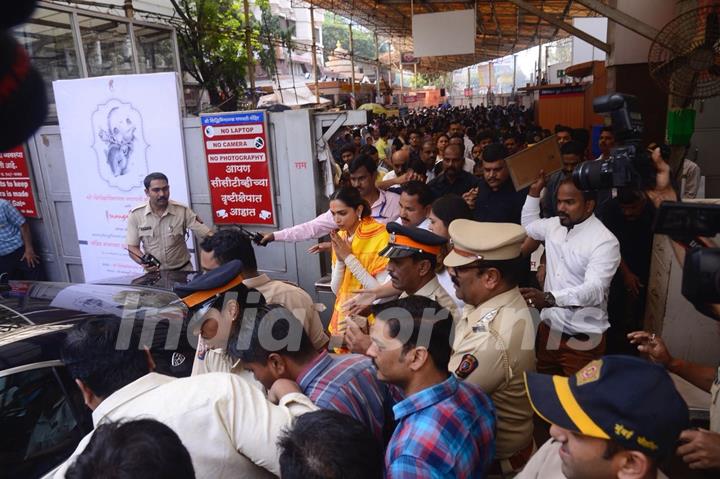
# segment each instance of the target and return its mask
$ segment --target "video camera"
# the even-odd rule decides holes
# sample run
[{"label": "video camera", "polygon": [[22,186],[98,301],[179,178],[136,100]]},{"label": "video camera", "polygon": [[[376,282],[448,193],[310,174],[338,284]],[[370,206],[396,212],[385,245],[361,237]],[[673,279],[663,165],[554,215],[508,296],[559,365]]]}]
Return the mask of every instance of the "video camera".
[{"label": "video camera", "polygon": [[[574,170],[572,175],[574,182],[578,188],[585,191],[627,187],[632,187],[645,190],[654,188],[656,174],[651,155],[641,144],[642,140],[643,124],[636,96],[619,93],[615,93],[594,98],[593,103],[593,109],[595,113],[609,113],[614,134],[618,146],[611,150],[610,157],[606,160],[601,159],[582,163]],[[667,150],[661,152],[664,157],[670,154],[666,147],[661,147]]]},{"label": "video camera", "polygon": [[720,320],[719,316],[706,305],[720,303],[720,248],[709,248],[699,241],[699,237],[712,237],[720,232],[720,205],[672,202],[662,202],[656,216],[653,231],[659,234],[665,234],[685,248],[686,252],[683,268],[682,289],[683,296],[695,306],[698,311],[716,320]]}]

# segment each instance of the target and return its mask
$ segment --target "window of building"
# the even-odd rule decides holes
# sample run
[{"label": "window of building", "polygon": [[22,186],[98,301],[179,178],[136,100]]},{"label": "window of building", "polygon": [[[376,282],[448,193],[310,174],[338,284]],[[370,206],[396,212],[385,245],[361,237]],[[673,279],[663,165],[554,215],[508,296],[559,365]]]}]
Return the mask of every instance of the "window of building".
[{"label": "window of building", "polygon": [[133,26],[136,42],[136,46],[138,53],[139,67],[140,73],[168,72],[177,70],[172,32],[137,24]]},{"label": "window of building", "polygon": [[54,97],[52,89],[52,81],[56,80],[77,78],[81,77],[80,61],[77,54],[75,40],[71,24],[71,17],[69,13],[37,7],[32,18],[26,23],[15,28],[14,35],[18,41],[27,51],[35,68],[39,71],[46,83],[46,87],[50,103],[54,103]]},{"label": "window of building", "polygon": [[128,23],[93,17],[78,15],[78,20],[83,48],[89,77],[98,76],[135,73],[131,40],[128,33]]}]

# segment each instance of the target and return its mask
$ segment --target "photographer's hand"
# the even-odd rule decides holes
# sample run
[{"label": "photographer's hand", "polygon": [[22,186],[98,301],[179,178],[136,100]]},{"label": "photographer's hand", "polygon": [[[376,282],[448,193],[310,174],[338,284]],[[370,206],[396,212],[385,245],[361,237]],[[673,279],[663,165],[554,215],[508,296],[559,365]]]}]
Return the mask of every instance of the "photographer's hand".
[{"label": "photographer's hand", "polygon": [[662,365],[667,368],[673,360],[662,338],[648,332],[642,331],[636,331],[628,334],[627,336],[631,343],[637,345],[637,349],[642,353],[647,354],[651,361]]},{"label": "photographer's hand", "polygon": [[656,208],[664,201],[678,201],[678,195],[672,187],[670,173],[671,175],[670,166],[662,157],[659,146],[653,152],[651,157],[656,170],[656,185],[654,189],[647,191],[648,196]]},{"label": "photographer's hand", "polygon": [[696,430],[686,430],[681,433],[680,440],[686,443],[677,448],[677,454],[683,458],[683,461],[689,465],[690,469],[716,469],[720,468],[720,434],[703,429]]}]

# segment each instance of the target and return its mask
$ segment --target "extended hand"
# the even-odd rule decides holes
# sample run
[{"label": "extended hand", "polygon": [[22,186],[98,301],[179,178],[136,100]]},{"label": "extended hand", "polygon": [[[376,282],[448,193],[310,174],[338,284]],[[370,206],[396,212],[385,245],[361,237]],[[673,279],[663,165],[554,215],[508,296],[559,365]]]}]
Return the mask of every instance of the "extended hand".
[{"label": "extended hand", "polygon": [[638,350],[643,354],[647,354],[650,360],[667,367],[673,359],[668,350],[666,345],[661,337],[645,331],[636,331],[628,334],[627,336],[631,343],[637,345]]},{"label": "extended hand", "polygon": [[702,429],[696,430],[687,430],[682,432],[680,436],[680,441],[687,441],[677,449],[677,454],[682,457],[684,462],[688,464],[691,469],[715,469],[720,468],[720,434]]},{"label": "extended hand", "polygon": [[25,248],[24,254],[21,258],[21,261],[25,261],[28,267],[33,268],[40,263],[40,257],[36,254],[32,248]]},{"label": "extended hand", "polygon": [[263,235],[262,239],[260,241],[260,245],[265,246],[269,243],[275,241],[274,233],[268,233]]},{"label": "extended hand", "polygon": [[678,199],[677,194],[672,187],[670,173],[671,175],[670,167],[666,161],[662,158],[659,146],[653,152],[651,157],[656,170],[656,184],[654,189],[646,192],[649,197],[657,209],[663,201],[677,201]]},{"label": "extended hand", "polygon": [[474,210],[476,201],[478,194],[478,186],[469,190],[462,195],[463,199],[471,210]]},{"label": "extended hand", "polygon": [[332,249],[332,243],[330,242],[321,242],[315,245],[314,245],[307,250],[307,253],[312,254],[318,254],[322,252],[328,251]]}]

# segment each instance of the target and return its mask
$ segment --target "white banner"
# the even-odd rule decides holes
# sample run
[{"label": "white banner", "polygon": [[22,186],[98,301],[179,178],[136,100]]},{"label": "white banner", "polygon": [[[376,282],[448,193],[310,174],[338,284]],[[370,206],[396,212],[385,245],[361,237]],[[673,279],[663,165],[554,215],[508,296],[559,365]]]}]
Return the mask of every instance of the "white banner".
[{"label": "white banner", "polygon": [[[127,256],[125,240],[128,214],[131,208],[146,201],[143,180],[148,173],[158,171],[168,176],[170,187],[170,199],[189,205],[189,197],[183,143],[177,73],[140,74],[54,81],[53,85],[68,178],[85,279],[91,281],[126,275],[141,275],[143,270]],[[188,238],[188,246],[192,247],[192,239]]]},{"label": "white banner", "polygon": [[467,54],[475,53],[476,25],[475,9],[423,14],[416,14],[412,16],[413,53],[415,57],[422,57]]}]

